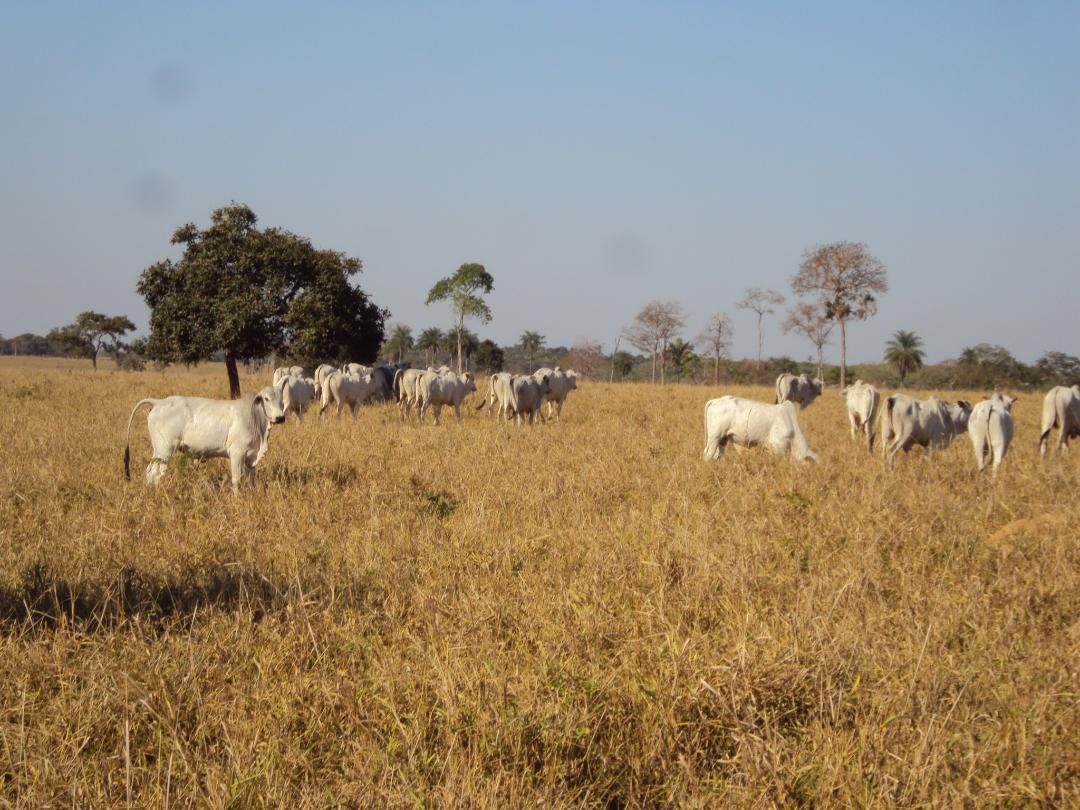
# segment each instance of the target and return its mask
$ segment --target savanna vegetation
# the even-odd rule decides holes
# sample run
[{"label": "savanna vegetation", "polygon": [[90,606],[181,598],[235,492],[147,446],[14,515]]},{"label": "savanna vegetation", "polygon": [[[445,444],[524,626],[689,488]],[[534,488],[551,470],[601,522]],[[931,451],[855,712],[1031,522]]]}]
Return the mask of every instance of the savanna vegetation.
[{"label": "savanna vegetation", "polygon": [[[462,424],[402,425],[393,406],[364,407],[355,419],[311,419],[274,428],[256,488],[231,496],[224,462],[176,462],[158,490],[121,481],[121,447],[129,411],[138,398],[176,393],[228,396],[220,364],[125,373],[68,360],[17,358],[0,363],[4,408],[0,475],[0,803],[23,807],[625,806],[1074,805],[1080,803],[1080,501],[1080,463],[1075,454],[1041,461],[1036,452],[1040,395],[1022,396],[1014,408],[1018,435],[997,482],[976,474],[967,436],[933,457],[914,450],[890,471],[849,437],[841,398],[830,390],[800,417],[821,464],[802,467],[755,452],[729,453],[720,464],[701,461],[703,401],[724,391],[771,399],[771,388],[582,384],[567,402],[562,422],[525,430],[491,422],[471,408]],[[144,414],[132,432],[135,465],[149,461]],[[244,390],[264,382],[239,370]]]}]

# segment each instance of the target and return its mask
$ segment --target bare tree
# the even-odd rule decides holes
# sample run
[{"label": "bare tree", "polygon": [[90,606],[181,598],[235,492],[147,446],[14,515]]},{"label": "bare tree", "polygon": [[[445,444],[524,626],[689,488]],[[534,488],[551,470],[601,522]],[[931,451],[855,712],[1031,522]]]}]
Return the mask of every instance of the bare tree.
[{"label": "bare tree", "polygon": [[712,350],[714,358],[713,385],[717,385],[719,381],[719,361],[727,353],[730,348],[733,332],[732,321],[728,315],[721,313],[716,313],[709,318],[704,329],[696,340]]},{"label": "bare tree", "polygon": [[846,326],[849,319],[864,320],[877,312],[876,295],[888,291],[886,271],[884,265],[870,253],[864,243],[838,242],[806,249],[800,268],[792,280],[792,290],[799,295],[818,295],[826,317],[836,320],[840,324],[841,341],[840,384],[842,388],[846,385]]},{"label": "bare tree", "polygon": [[580,339],[571,348],[566,360],[567,366],[573,368],[587,377],[595,377],[602,368],[606,358],[602,345],[596,341],[588,339]]},{"label": "bare tree", "polygon": [[818,304],[800,302],[791,309],[782,325],[783,333],[793,332],[808,339],[814,346],[816,350],[817,370],[817,377],[823,380],[823,350],[829,339],[836,322],[827,317],[822,307]]},{"label": "bare tree", "polygon": [[661,385],[666,381],[666,362],[667,348],[672,338],[676,337],[685,324],[682,308],[677,302],[652,301],[639,311],[631,325],[626,328],[623,334],[632,345],[641,350],[650,354],[652,363],[652,382],[656,382],[656,373],[657,359],[660,359]]},{"label": "bare tree", "polygon": [[762,323],[764,315],[774,313],[773,307],[785,303],[785,296],[774,290],[754,287],[746,290],[746,296],[736,304],[736,308],[742,310],[748,309],[754,311],[757,315],[758,346],[757,361],[757,371],[760,371],[763,349],[763,332]]}]

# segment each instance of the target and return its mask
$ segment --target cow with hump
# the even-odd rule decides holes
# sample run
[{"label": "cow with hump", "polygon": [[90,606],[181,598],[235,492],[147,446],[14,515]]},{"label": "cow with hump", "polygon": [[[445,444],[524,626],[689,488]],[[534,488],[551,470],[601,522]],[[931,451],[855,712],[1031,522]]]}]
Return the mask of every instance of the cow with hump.
[{"label": "cow with hump", "polygon": [[963,399],[953,404],[934,396],[922,401],[903,394],[897,394],[887,398],[882,408],[880,423],[883,454],[891,464],[899,450],[907,452],[914,446],[922,446],[929,449],[948,446],[954,437],[966,432],[972,405]]},{"label": "cow with hump", "polygon": [[880,406],[880,393],[875,387],[860,380],[856,380],[853,384],[844,388],[841,392],[845,397],[852,438],[854,440],[859,432],[866,435],[868,451],[872,452],[875,436],[875,420]]},{"label": "cow with hump", "polygon": [[1049,441],[1051,430],[1057,427],[1059,431],[1056,449],[1060,451],[1066,450],[1069,438],[1080,436],[1080,384],[1070,387],[1056,386],[1047,393],[1044,399],[1041,422],[1040,439],[1040,454],[1045,456]]},{"label": "cow with hump", "polygon": [[798,421],[798,408],[791,400],[777,404],[769,404],[728,395],[708,401],[705,406],[705,427],[706,439],[704,453],[705,459],[720,459],[725,446],[730,443],[740,447],[765,446],[778,455],[790,452],[795,461],[818,461],[818,457],[809,447]]},{"label": "cow with hump", "polygon": [[124,453],[124,476],[130,481],[130,430],[135,414],[142,405],[150,405],[147,426],[154,455],[145,470],[146,485],[156,485],[164,475],[166,466],[175,453],[182,452],[197,458],[229,458],[233,491],[237,491],[242,482],[253,484],[255,480],[255,468],[266,453],[271,425],[283,423],[285,417],[279,389],[269,386],[257,393],[235,400],[218,400],[199,397],[172,396],[161,399],[142,399],[135,405],[129,418]]},{"label": "cow with hump", "polygon": [[980,472],[985,468],[988,458],[992,459],[992,475],[996,477],[997,472],[1006,454],[1014,432],[1014,425],[1011,409],[1015,399],[995,391],[989,398],[976,404],[972,410],[968,422],[968,432],[973,445],[977,464]]}]

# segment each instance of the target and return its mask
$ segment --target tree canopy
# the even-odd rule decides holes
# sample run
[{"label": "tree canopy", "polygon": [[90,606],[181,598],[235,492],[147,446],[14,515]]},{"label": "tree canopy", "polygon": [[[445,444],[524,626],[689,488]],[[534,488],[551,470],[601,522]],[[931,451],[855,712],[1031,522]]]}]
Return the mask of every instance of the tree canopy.
[{"label": "tree canopy", "polygon": [[457,354],[458,373],[462,373],[464,360],[462,343],[465,319],[474,318],[486,323],[490,321],[492,316],[490,308],[482,296],[492,291],[494,282],[493,278],[480,263],[466,263],[461,265],[453,275],[440,279],[429,291],[426,301],[428,305],[440,301],[449,300],[456,318]]},{"label": "tree canopy", "polygon": [[904,383],[907,374],[922,367],[925,357],[925,352],[921,349],[922,341],[914,332],[898,330],[886,344],[886,350],[883,359],[896,367],[898,373],[901,387]]},{"label": "tree canopy", "polygon": [[102,350],[118,351],[122,346],[121,337],[135,329],[134,323],[125,316],[110,316],[92,311],[84,311],[78,315],[75,322],[66,326],[51,330],[48,337],[63,353],[73,356],[90,358],[92,362],[93,370],[97,370],[96,358]]},{"label": "tree canopy", "polygon": [[278,228],[258,229],[255,213],[244,204],[234,204],[213,211],[209,228],[202,230],[190,223],[177,228],[171,241],[185,249],[178,262],[167,259],[144,269],[136,288],[152,311],[147,351],[156,360],[168,362],[200,362],[222,352],[229,376],[230,396],[240,396],[237,362],[263,357],[280,350],[301,361],[334,360],[373,361],[383,340],[385,319],[390,314],[374,305],[362,290],[348,280],[362,269],[360,260],[335,251],[315,249],[309,240]]},{"label": "tree canopy", "polygon": [[841,388],[846,384],[846,323],[851,319],[864,320],[877,312],[876,296],[888,290],[887,277],[884,265],[870,253],[865,244],[841,241],[807,249],[804,253],[800,268],[792,280],[792,289],[797,295],[818,296],[826,317],[836,320],[840,324],[841,340]]}]

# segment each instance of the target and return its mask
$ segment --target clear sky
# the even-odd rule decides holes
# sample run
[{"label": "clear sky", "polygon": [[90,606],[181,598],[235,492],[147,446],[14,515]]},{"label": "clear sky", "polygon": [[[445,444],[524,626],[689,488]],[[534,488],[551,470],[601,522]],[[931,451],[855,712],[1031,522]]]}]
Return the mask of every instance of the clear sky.
[{"label": "clear sky", "polygon": [[[467,261],[483,262],[496,279],[492,323],[475,329],[505,345],[530,328],[563,345],[584,337],[610,344],[641,305],[654,297],[684,304],[691,338],[712,312],[727,311],[735,319],[737,357],[756,353],[754,316],[733,307],[747,286],[770,286],[786,292],[806,246],[837,240],[865,241],[887,267],[891,286],[875,318],[850,328],[850,359],[879,360],[884,342],[897,328],[917,331],[934,362],[981,341],[1000,343],[1028,362],[1049,349],[1080,353],[1080,2],[762,3],[56,3],[44,1],[0,4],[0,333],[44,332],[87,309],[130,315],[142,329],[149,315],[133,287],[142,268],[175,252],[168,238],[185,221],[206,225],[210,211],[234,200],[250,204],[264,225],[278,225],[364,260],[361,286],[413,329],[450,324],[447,307],[422,303],[431,284]],[[780,333],[780,312],[767,322],[765,353],[809,357],[809,343]]]}]

